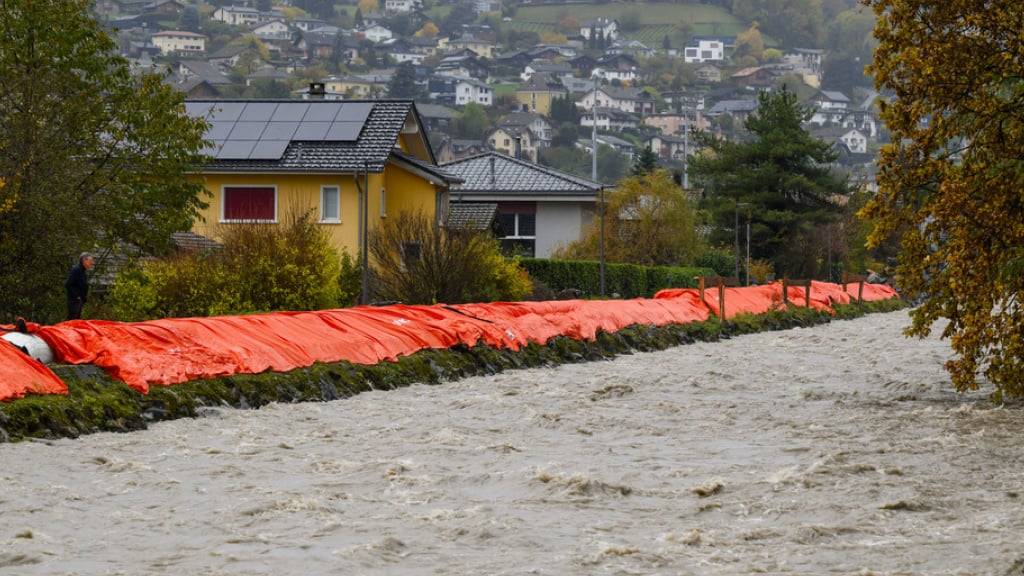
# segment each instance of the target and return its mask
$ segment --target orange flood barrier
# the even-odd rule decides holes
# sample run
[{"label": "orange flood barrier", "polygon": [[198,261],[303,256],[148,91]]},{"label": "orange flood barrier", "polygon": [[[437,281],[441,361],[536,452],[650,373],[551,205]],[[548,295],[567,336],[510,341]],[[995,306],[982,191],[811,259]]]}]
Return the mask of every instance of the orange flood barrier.
[{"label": "orange flood barrier", "polygon": [[[529,343],[546,344],[552,337],[565,336],[576,339],[594,339],[599,331],[614,332],[634,324],[661,325],[701,322],[718,313],[718,289],[705,291],[704,300],[696,289],[661,290],[653,299],[591,301],[584,300],[419,306],[400,305],[303,312],[288,312],[223,317],[167,319],[134,323],[76,320],[52,326],[34,328],[33,332],[48,343],[59,362],[96,365],[144,394],[151,384],[170,385],[199,379],[267,371],[284,372],[322,362],[348,361],[359,364],[375,364],[424,350],[482,343],[492,347],[516,350]],[[782,305],[782,284],[725,289],[727,317],[742,313],[761,314]],[[848,286],[814,282],[811,291],[811,307],[831,311],[831,303],[849,303]],[[897,296],[890,288],[871,285],[864,290],[864,300],[880,300]],[[788,294],[793,305],[804,305],[804,288],[791,286]],[[0,373],[0,382],[19,381],[23,368],[17,373]],[[39,391],[57,390],[50,381],[50,387],[36,387]],[[38,366],[60,383],[45,366]]]},{"label": "orange flood barrier", "polygon": [[68,390],[66,385],[45,365],[30,357],[4,339],[0,339],[0,401],[20,398],[28,394],[67,394]]}]

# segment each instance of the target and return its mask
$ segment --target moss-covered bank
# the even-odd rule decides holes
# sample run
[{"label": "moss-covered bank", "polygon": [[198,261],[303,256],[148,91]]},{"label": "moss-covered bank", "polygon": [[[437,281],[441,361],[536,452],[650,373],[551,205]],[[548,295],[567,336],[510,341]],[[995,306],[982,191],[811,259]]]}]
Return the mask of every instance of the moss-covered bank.
[{"label": "moss-covered bank", "polygon": [[69,385],[69,396],[33,396],[0,404],[0,441],[15,441],[27,438],[73,437],[99,431],[127,431],[145,429],[150,422],[201,415],[209,407],[257,408],[272,402],[328,401],[348,397],[364,391],[393,389],[416,383],[436,384],[469,376],[493,374],[504,370],[606,359],[634,351],[653,351],[698,341],[711,341],[743,334],[824,324],[835,319],[852,319],[869,313],[897,310],[906,305],[896,300],[837,307],[836,316],[797,307],[761,315],[743,315],[722,325],[716,318],[706,322],[658,327],[636,325],[612,334],[602,333],[591,343],[559,336],[544,346],[532,344],[517,352],[481,346],[422,351],[392,363],[364,366],[345,362],[321,364],[284,373],[247,374],[185,383],[169,387],[153,386],[149,395],[142,395],[93,366],[57,366],[54,371]]}]

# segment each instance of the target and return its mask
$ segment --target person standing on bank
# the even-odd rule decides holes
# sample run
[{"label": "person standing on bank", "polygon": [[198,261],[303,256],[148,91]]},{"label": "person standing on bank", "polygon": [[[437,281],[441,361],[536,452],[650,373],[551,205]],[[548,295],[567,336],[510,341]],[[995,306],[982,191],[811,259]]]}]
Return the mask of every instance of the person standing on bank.
[{"label": "person standing on bank", "polygon": [[89,289],[87,272],[93,268],[94,262],[92,255],[86,252],[80,255],[78,263],[72,267],[65,283],[68,310],[67,319],[72,320],[80,319],[83,307],[87,300],[88,292]]}]

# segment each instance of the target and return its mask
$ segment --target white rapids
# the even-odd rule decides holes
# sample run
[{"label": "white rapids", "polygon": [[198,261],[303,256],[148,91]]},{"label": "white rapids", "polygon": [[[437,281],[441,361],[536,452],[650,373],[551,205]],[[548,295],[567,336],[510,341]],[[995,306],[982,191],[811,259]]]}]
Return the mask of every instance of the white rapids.
[{"label": "white rapids", "polygon": [[418,386],[322,404],[273,405],[257,411],[212,410],[207,418],[163,423],[139,433],[91,435],[80,439],[0,445],[0,574],[110,575],[505,574],[1018,574],[1024,564],[1024,452],[1021,447],[1024,413],[1019,407],[992,408],[980,394],[956,396],[942,367],[948,343],[903,339],[906,313],[892,313],[805,329],[762,334],[585,364],[518,371],[435,386]]}]

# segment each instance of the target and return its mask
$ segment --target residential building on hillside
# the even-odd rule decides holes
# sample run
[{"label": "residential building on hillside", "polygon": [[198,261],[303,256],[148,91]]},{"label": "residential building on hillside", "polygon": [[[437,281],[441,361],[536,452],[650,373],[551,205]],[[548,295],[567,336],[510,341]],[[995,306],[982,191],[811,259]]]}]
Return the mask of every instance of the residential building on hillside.
[{"label": "residential building on hillside", "polygon": [[327,22],[323,20],[312,18],[297,18],[290,21],[291,25],[297,29],[303,31],[307,31],[323,27],[327,25]]},{"label": "residential building on hillside", "polygon": [[289,102],[249,100],[186,101],[186,112],[192,116],[206,118],[211,123],[206,136],[212,144],[207,152],[213,159],[191,176],[211,194],[192,231],[217,240],[225,226],[250,222],[280,223],[290,216],[312,211],[335,249],[354,255],[359,252],[361,205],[365,206],[370,231],[389,215],[414,211],[426,211],[441,227],[446,223],[449,187],[462,181],[438,166],[412,102],[400,100],[378,101],[344,101],[314,100]]},{"label": "residential building on hillside", "polygon": [[452,186],[450,194],[453,207],[462,204],[497,204],[498,237],[506,251],[532,257],[549,258],[558,249],[580,240],[595,216],[598,197],[603,186],[595,182],[497,152],[488,152],[443,164],[441,168],[464,181]]},{"label": "residential building on hillside", "polygon": [[637,88],[625,88],[603,85],[597,88],[596,94],[592,92],[583,95],[577,106],[587,111],[591,110],[596,102],[598,108],[614,108],[626,113],[642,115],[656,113],[656,103],[652,95],[645,90]]},{"label": "residential building on hillside", "polygon": [[868,137],[856,129],[837,127],[824,127],[820,128],[812,128],[810,132],[814,137],[834,145],[842,145],[850,154],[866,154],[868,150]]},{"label": "residential building on hillside", "polygon": [[507,125],[494,128],[486,135],[484,140],[491,149],[515,158],[520,158],[536,162],[538,157],[538,149],[539,139],[528,127],[512,126]]},{"label": "residential building on hillside", "polygon": [[422,3],[417,0],[385,0],[384,6],[386,14],[402,14],[411,12],[419,7]]},{"label": "residential building on hillside", "polygon": [[474,103],[484,106],[490,106],[493,102],[493,91],[488,85],[473,78],[467,77],[440,75],[433,75],[428,80],[428,90],[431,98],[446,105],[463,106],[470,103]]},{"label": "residential building on hillside", "polygon": [[682,113],[671,112],[648,115],[643,118],[643,124],[657,128],[662,134],[668,136],[681,134],[688,130],[693,130],[704,131],[710,128],[710,124],[704,116],[703,112],[694,110]]},{"label": "residential building on hillside", "polygon": [[354,99],[363,99],[375,97],[383,94],[386,90],[386,86],[359,77],[351,76],[340,77],[338,76],[331,76],[321,80],[327,90],[345,95]]},{"label": "residential building on hillside", "polygon": [[466,34],[456,39],[452,39],[448,41],[448,48],[454,51],[468,50],[482,58],[493,58],[495,46],[494,43],[488,40],[480,38],[470,34]]},{"label": "residential building on hillside", "polygon": [[368,40],[375,43],[380,43],[391,39],[395,36],[389,29],[379,24],[374,24],[359,31],[360,34]]},{"label": "residential building on hillside", "polygon": [[525,106],[528,111],[535,112],[549,117],[552,101],[556,98],[561,98],[567,95],[566,89],[556,80],[549,75],[537,73],[533,75],[529,81],[520,85],[516,91],[516,98],[519,103]]},{"label": "residential building on hillside", "polygon": [[[635,158],[636,152],[636,147],[630,142],[608,134],[597,134],[597,140],[598,146],[605,145],[622,154],[631,161]],[[578,140],[576,144],[577,147],[587,152],[587,154],[592,154],[593,148],[593,141],[590,138]]]},{"label": "residential building on hillside", "polygon": [[725,60],[725,56],[726,42],[720,38],[709,38],[695,37],[692,42],[684,48],[684,61],[687,63],[717,62]]},{"label": "residential building on hillside", "polygon": [[693,151],[693,143],[686,138],[680,136],[660,134],[649,137],[644,141],[645,146],[649,148],[660,157],[667,160],[680,161],[684,160],[687,154]]},{"label": "residential building on hillside", "polygon": [[757,109],[759,105],[757,100],[748,99],[746,100],[723,100],[718,102],[707,111],[706,115],[709,117],[715,117],[727,114],[733,116],[734,119],[742,121]]},{"label": "residential building on hillside", "polygon": [[152,39],[153,45],[158,48],[163,55],[184,54],[200,54],[206,51],[206,36],[200,34],[184,31],[164,31],[153,34]]},{"label": "residential building on hillside", "polygon": [[[636,129],[640,123],[639,119],[633,115],[616,108],[596,107],[596,116],[597,128],[601,130],[620,131],[630,129]],[[593,126],[595,119],[595,111],[592,110],[580,116],[580,126],[588,129]]]},{"label": "residential building on hillside", "polygon": [[592,35],[608,40],[614,40],[618,38],[619,34],[619,24],[617,20],[606,18],[596,18],[598,19],[586,20],[580,24],[579,35],[586,40],[590,40]]},{"label": "residential building on hillside", "polygon": [[249,7],[235,6],[225,6],[216,9],[210,18],[235,26],[252,26],[261,22],[261,12],[257,9]]},{"label": "residential building on hillside", "polygon": [[529,128],[531,132],[535,135],[539,146],[549,146],[554,135],[553,126],[545,117],[539,114],[530,112],[514,112],[505,116],[498,122],[498,126],[507,126],[523,128]]},{"label": "residential building on hillside", "polygon": [[708,64],[698,68],[695,73],[698,79],[704,82],[711,83],[720,83],[722,80],[722,70],[716,66]]},{"label": "residential building on hillside", "polygon": [[274,19],[258,25],[252,29],[252,33],[261,40],[266,41],[290,41],[292,38],[292,28],[281,19]]}]

